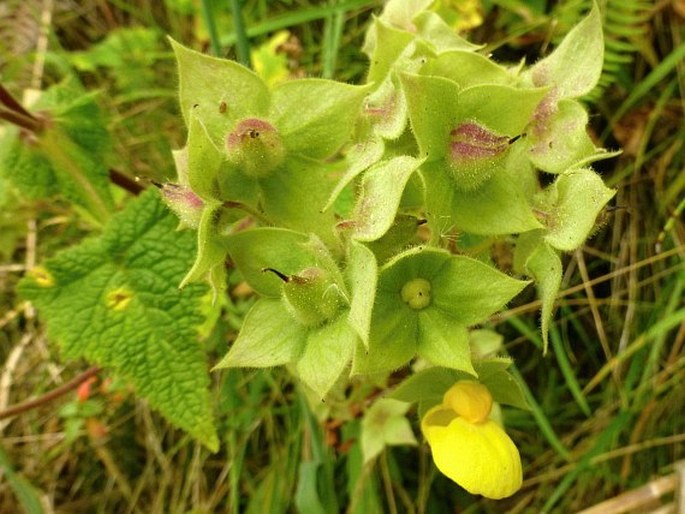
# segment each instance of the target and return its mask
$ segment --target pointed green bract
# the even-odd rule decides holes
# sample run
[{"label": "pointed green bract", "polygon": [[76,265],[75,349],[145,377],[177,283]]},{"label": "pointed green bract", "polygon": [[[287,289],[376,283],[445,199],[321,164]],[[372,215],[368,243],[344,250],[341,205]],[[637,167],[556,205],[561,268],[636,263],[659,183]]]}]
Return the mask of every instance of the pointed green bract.
[{"label": "pointed green bract", "polygon": [[423,164],[420,170],[426,184],[426,209],[435,230],[441,232],[456,228],[475,234],[503,234],[518,233],[543,227],[535,216],[526,196],[520,189],[521,181],[508,172],[499,173],[473,191],[461,191],[452,186],[452,179],[441,162]]},{"label": "pointed green bract", "polygon": [[346,316],[340,316],[337,320],[310,331],[304,344],[304,349],[295,366],[299,378],[322,399],[343,373],[348,366],[358,339],[357,335],[347,322]]},{"label": "pointed green bract", "polygon": [[310,238],[302,233],[280,228],[261,227],[255,229],[238,232],[226,237],[226,247],[232,260],[250,286],[261,295],[271,297],[281,297],[283,281],[278,276],[264,270],[272,268],[285,275],[292,275],[308,267],[313,267],[319,265],[316,255],[306,246]]},{"label": "pointed green bract", "polygon": [[293,320],[292,316],[280,299],[261,299],[251,308],[246,317],[238,337],[224,358],[216,365],[216,369],[231,367],[251,367],[256,368],[271,367],[286,364],[295,360],[302,353],[307,335],[307,330]]},{"label": "pointed green bract", "polygon": [[410,424],[405,415],[411,404],[388,398],[379,398],[366,412],[362,421],[362,429],[361,440],[364,463],[369,462],[380,454],[386,446],[399,445],[416,445],[417,443]]},{"label": "pointed green bract", "polygon": [[303,79],[281,82],[275,86],[272,92],[271,119],[281,135],[289,152],[312,158],[321,159],[331,156],[348,140],[360,111],[363,99],[369,92],[369,86],[355,86],[323,79]]},{"label": "pointed green bract", "polygon": [[369,339],[368,353],[362,355],[359,347],[356,353],[354,369],[356,373],[390,371],[404,365],[417,353],[434,363],[473,373],[466,327],[482,321],[500,309],[529,283],[514,279],[478,261],[462,256],[454,256],[443,250],[415,248],[401,254],[381,268]]},{"label": "pointed green bract", "polygon": [[435,365],[442,366],[466,372],[472,375],[476,375],[471,360],[471,353],[468,338],[468,332],[465,327],[456,325],[453,320],[438,309],[428,309],[419,314],[418,330],[420,335],[417,350],[418,355]]},{"label": "pointed green bract", "polygon": [[572,167],[580,167],[594,161],[615,156],[617,152],[608,152],[603,149],[595,147],[587,132],[588,116],[581,104],[574,100],[563,99],[559,102],[555,112],[544,115],[539,125],[535,126],[528,136],[528,142],[530,146],[530,160],[537,168],[550,173],[561,173]]},{"label": "pointed green bract", "polygon": [[266,114],[269,103],[269,93],[263,81],[254,73],[238,63],[209,56],[189,49],[170,39],[179,68],[179,96],[181,111],[186,122],[189,126],[192,112],[201,120],[216,147],[222,148],[223,140],[237,120],[250,117],[259,117]]},{"label": "pointed green bract", "polygon": [[200,311],[202,297],[207,289],[195,284],[179,291],[176,286],[190,266],[195,245],[192,233],[175,231],[177,220],[162,203],[156,191],[149,191],[130,202],[126,209],[111,220],[100,237],[87,240],[78,246],[64,251],[44,264],[53,283],[41,281],[30,275],[21,281],[20,292],[35,304],[48,326],[48,332],[69,358],[83,358],[112,370],[132,383],[141,397],[145,398],[173,424],[185,430],[213,451],[219,447],[213,424],[210,403],[207,367],[196,329],[202,322]]},{"label": "pointed green bract", "polygon": [[535,86],[554,86],[555,94],[558,98],[575,98],[588,94],[595,87],[601,75],[604,55],[604,46],[601,17],[597,4],[593,0],[593,7],[589,15],[570,31],[561,43],[549,56],[535,64],[526,74]]},{"label": "pointed green bract", "polygon": [[390,25],[381,18],[376,18],[370,29],[370,33],[374,34],[374,38],[383,42],[383,45],[376,45],[370,58],[370,64],[367,82],[379,84],[385,79],[395,63],[403,57],[407,57],[414,52],[415,47],[411,44],[415,38],[413,34]]},{"label": "pointed green bract", "polygon": [[605,186],[600,176],[586,167],[569,171],[558,176],[556,181],[550,186],[543,198],[543,209],[549,214],[546,222],[548,230],[545,240],[553,247],[559,250],[570,251],[579,247],[590,235],[596,222],[596,218],[611,198],[615,195],[615,191]]},{"label": "pointed green bract", "polygon": [[345,156],[346,167],[345,172],[332,191],[328,200],[323,208],[324,211],[329,210],[343,190],[359,175],[382,158],[385,148],[383,141],[380,137],[375,136],[371,136],[367,139],[356,143],[350,148]]},{"label": "pointed green bract", "polygon": [[364,345],[368,348],[368,341],[377,282],[378,272],[376,260],[372,252],[361,243],[350,241],[349,252],[346,273],[346,278],[351,294],[350,311],[348,317],[349,324],[357,333]]},{"label": "pointed green bract", "polygon": [[188,125],[188,138],[185,163],[187,167],[187,180],[194,193],[206,200],[216,200],[220,198],[218,179],[219,170],[224,159],[222,152],[214,143],[208,134],[206,126],[195,112],[190,111]]},{"label": "pointed green bract", "polygon": [[540,299],[542,303],[541,312],[541,329],[543,340],[543,352],[547,352],[549,328],[552,319],[555,301],[561,285],[562,275],[562,265],[559,253],[547,244],[543,242],[533,251],[527,259],[525,265],[528,274],[534,278]]},{"label": "pointed green bract", "polygon": [[375,241],[385,234],[392,225],[406,184],[412,174],[422,162],[408,156],[401,156],[377,164],[365,173],[361,182],[361,191],[353,214],[351,235],[356,239],[362,241]]},{"label": "pointed green bract", "polygon": [[225,262],[227,250],[219,232],[219,222],[223,206],[214,202],[205,206],[199,224],[197,234],[197,252],[194,264],[178,286],[182,288],[188,284],[204,280],[209,280],[215,295],[222,294],[225,287]]},{"label": "pointed green bract", "polygon": [[477,85],[490,84],[513,85],[514,77],[503,68],[484,56],[470,51],[456,50],[442,53],[434,59],[429,61],[421,70],[421,74],[440,76],[451,80],[458,84],[460,88],[466,88]]},{"label": "pointed green bract", "polygon": [[441,159],[447,155],[449,139],[449,134],[460,117],[459,100],[459,86],[454,82],[446,78],[403,73],[401,77],[402,87],[407,99],[409,115],[413,132],[418,143],[421,155],[429,161]]},{"label": "pointed green bract", "polygon": [[264,212],[268,218],[278,220],[280,225],[295,230],[308,233],[315,233],[325,241],[332,241],[334,213],[330,210],[323,212],[323,208],[330,196],[333,184],[326,175],[327,164],[309,159],[298,157],[294,157],[287,160],[283,167],[271,176],[259,182]]},{"label": "pointed green bract", "polygon": [[[419,403],[419,417],[422,418],[429,409],[441,403],[445,392],[457,382],[461,380],[468,380],[473,381],[474,377],[462,371],[455,370],[442,367],[432,367],[415,373],[405,380],[390,394],[390,398],[409,403]],[[509,405],[527,410],[529,408],[518,382],[507,370],[512,361],[504,359],[491,359],[475,362],[478,375],[478,381],[486,386],[492,395],[495,402]]]}]

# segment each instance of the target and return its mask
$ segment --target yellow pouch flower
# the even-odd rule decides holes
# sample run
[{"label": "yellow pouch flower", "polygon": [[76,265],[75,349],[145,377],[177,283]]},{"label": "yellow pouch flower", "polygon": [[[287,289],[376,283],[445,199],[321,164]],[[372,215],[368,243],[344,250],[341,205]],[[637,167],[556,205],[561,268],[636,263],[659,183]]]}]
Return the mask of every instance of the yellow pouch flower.
[{"label": "yellow pouch flower", "polygon": [[492,403],[492,399],[488,390],[481,384],[469,381],[459,381],[443,396],[443,403],[429,410],[424,417],[421,424],[422,431],[431,448],[434,461],[440,471],[472,494],[480,494],[491,499],[499,499],[510,496],[522,486],[522,470],[519,452],[510,438],[497,423],[488,418]]}]

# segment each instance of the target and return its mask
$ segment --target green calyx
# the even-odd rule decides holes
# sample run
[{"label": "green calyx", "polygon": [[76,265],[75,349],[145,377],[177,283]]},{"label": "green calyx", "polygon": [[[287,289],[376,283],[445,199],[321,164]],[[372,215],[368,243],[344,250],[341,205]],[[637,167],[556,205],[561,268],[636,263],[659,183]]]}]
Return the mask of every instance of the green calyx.
[{"label": "green calyx", "polygon": [[285,146],[276,128],[267,121],[255,118],[249,118],[238,122],[234,129],[226,137],[225,143],[227,158],[233,165],[240,169],[242,173],[249,177],[257,179],[267,177],[278,167],[282,164],[285,158]]},{"label": "green calyx", "polygon": [[400,294],[403,301],[411,308],[415,310],[420,310],[425,308],[431,304],[431,284],[429,281],[422,278],[416,278],[404,284]]},{"label": "green calyx", "polygon": [[296,274],[287,276],[273,269],[267,269],[278,275],[283,281],[283,299],[288,310],[301,324],[307,327],[321,326],[336,317],[345,302],[342,294],[338,286],[332,279],[329,273],[320,268],[312,267],[307,268]]}]

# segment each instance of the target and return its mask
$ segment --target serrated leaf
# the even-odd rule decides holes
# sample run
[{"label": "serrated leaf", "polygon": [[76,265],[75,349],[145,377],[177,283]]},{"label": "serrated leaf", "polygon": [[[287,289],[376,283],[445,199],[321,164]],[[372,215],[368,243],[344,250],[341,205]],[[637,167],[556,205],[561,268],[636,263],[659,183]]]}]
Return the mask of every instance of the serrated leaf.
[{"label": "serrated leaf", "polygon": [[355,86],[326,79],[298,79],[279,83],[273,88],[271,118],[283,139],[289,152],[316,159],[330,158],[348,139],[359,115],[363,99],[369,92],[369,86]]},{"label": "serrated leaf", "polygon": [[595,87],[601,75],[604,56],[604,47],[601,18],[597,4],[593,0],[593,7],[589,15],[585,18],[569,32],[558,47],[547,57],[536,63],[527,73],[535,86],[554,86],[558,98],[575,98],[588,94]]},{"label": "serrated leaf", "polygon": [[400,156],[377,164],[367,171],[362,178],[360,195],[352,217],[352,237],[358,240],[367,242],[377,240],[387,232],[394,222],[403,192],[406,184],[413,172],[421,165],[422,161],[406,156]]},{"label": "serrated leaf", "polygon": [[352,240],[349,244],[349,254],[346,271],[346,281],[351,292],[350,311],[348,317],[349,324],[357,333],[364,345],[368,348],[368,341],[378,275],[378,270],[375,256],[366,246]]},{"label": "serrated leaf", "polygon": [[579,168],[559,175],[546,193],[549,199],[542,208],[548,211],[549,215],[547,220],[548,230],[545,240],[553,247],[559,250],[566,251],[574,250],[584,243],[591,233],[598,215],[608,202],[615,194],[615,190],[606,187],[601,177],[591,170],[586,168]]},{"label": "serrated leaf", "polygon": [[264,116],[268,110],[269,94],[266,86],[259,76],[238,63],[209,56],[189,49],[170,39],[177,60],[179,72],[179,101],[184,120],[189,126],[192,112],[202,121],[210,138],[218,148],[223,147],[223,140],[237,121],[244,118]]},{"label": "serrated leaf", "polygon": [[365,414],[362,421],[361,434],[361,441],[364,463],[369,462],[380,454],[385,447],[396,445],[418,445],[410,425],[405,415],[411,404],[388,398],[382,398],[377,400]]},{"label": "serrated leaf", "polygon": [[129,203],[124,211],[114,216],[100,237],[87,240],[75,247],[64,251],[45,263],[48,282],[30,274],[19,284],[20,293],[35,304],[48,326],[48,334],[59,343],[67,358],[83,357],[96,364],[110,368],[132,382],[140,396],[144,397],[172,423],[188,432],[214,451],[219,447],[213,423],[208,391],[209,381],[204,353],[197,340],[196,327],[201,324],[200,305],[206,287],[194,285],[179,291],[176,286],[190,265],[195,246],[193,234],[174,230],[178,220],[165,208],[156,191],[149,191]]},{"label": "serrated leaf", "polygon": [[253,367],[257,368],[279,366],[293,361],[302,353],[307,335],[307,330],[295,321],[280,299],[262,299],[257,301],[248,313],[244,321],[238,337],[222,360],[216,365],[215,369],[234,367]]}]

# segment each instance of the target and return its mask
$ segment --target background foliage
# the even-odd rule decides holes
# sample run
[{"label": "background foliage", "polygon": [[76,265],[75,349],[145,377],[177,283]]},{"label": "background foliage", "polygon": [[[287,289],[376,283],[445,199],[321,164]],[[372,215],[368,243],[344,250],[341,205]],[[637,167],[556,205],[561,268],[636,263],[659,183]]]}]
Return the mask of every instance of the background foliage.
[{"label": "background foliage", "polygon": [[[622,156],[596,165],[617,194],[594,237],[580,250],[564,256],[565,272],[547,355],[542,355],[533,292],[493,321],[527,386],[532,411],[505,410],[508,428],[524,459],[524,488],[505,502],[482,501],[461,492],[433,469],[426,446],[388,448],[364,466],[360,445],[363,413],[380,391],[370,386],[359,388],[343,408],[312,410],[286,372],[225,370],[212,375],[211,393],[221,441],[220,452],[212,454],[162,420],[124,384],[101,372],[96,381],[59,400],[0,423],[0,511],[55,512],[455,512],[572,512],[671,472],[684,453],[685,421],[682,417],[685,327],[682,211],[685,199],[684,104],[685,7],[679,2],[605,1],[603,6],[607,56],[602,87],[590,94],[592,134],[599,146],[624,149]],[[4,87],[30,103],[31,92],[71,78],[83,84],[105,116],[111,142],[102,148],[101,163],[125,176],[160,182],[175,177],[171,151],[186,139],[176,99],[176,68],[166,36],[207,53],[246,58],[238,46],[229,1],[148,0],[76,2],[68,0],[9,0],[0,5],[0,70]],[[90,233],[93,225],[64,201],[26,201],[0,179],[0,352],[0,409],[57,387],[84,369],[86,363],[64,362],[30,307],[14,294],[23,272]],[[364,29],[381,1],[246,0],[242,11],[255,66],[268,76],[318,76],[358,83],[366,72],[366,61],[360,51]],[[586,12],[589,2],[573,0],[550,3],[532,0],[440,2],[471,41],[486,43],[497,61],[538,60]],[[203,342],[212,362],[218,362],[254,300],[237,276],[229,274],[232,295],[213,312],[214,330],[206,330]],[[505,242],[494,257],[503,270],[512,264]],[[118,187],[111,201],[121,208],[130,194]]]}]

